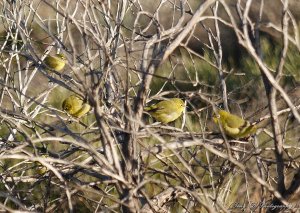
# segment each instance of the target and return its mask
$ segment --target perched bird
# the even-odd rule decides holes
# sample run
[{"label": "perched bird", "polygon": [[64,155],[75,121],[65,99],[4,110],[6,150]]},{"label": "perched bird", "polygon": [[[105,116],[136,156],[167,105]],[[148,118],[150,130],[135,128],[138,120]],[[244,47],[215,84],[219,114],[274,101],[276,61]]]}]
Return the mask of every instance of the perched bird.
[{"label": "perched bird", "polygon": [[50,68],[58,72],[62,70],[64,67],[66,63],[66,59],[64,55],[60,53],[58,54],[57,54],[53,56],[48,55],[44,60],[45,65]]},{"label": "perched bird", "polygon": [[83,116],[89,112],[91,108],[91,106],[83,101],[83,99],[75,95],[71,95],[63,101],[62,105],[62,109],[72,116],[76,118],[79,118]]},{"label": "perched bird", "polygon": [[244,138],[250,136],[250,135],[255,133],[257,129],[257,127],[255,124],[251,124],[247,121],[240,117],[223,110],[218,110],[217,114],[215,115],[214,115],[213,119],[216,124],[220,123],[226,135],[236,139],[240,138]]},{"label": "perched bird", "polygon": [[178,98],[172,98],[170,99],[161,101],[157,103],[150,106],[144,108],[145,112],[146,111],[158,121],[163,123],[165,124],[173,121],[177,119],[181,115],[185,108],[185,104],[184,101]]}]

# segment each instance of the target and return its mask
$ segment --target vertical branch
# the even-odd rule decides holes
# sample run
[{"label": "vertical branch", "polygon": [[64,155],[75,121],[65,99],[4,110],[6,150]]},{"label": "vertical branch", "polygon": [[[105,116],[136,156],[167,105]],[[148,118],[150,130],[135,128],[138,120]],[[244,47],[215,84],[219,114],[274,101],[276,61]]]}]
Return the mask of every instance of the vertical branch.
[{"label": "vertical branch", "polygon": [[[284,167],[285,169],[283,151],[283,136],[281,130],[277,110],[278,112],[276,100],[277,90],[272,86],[270,90],[266,89],[271,85],[265,88],[268,96],[269,104],[269,111],[270,109],[272,128],[275,146],[275,152],[277,164],[278,181],[277,185],[278,187],[278,191],[282,194],[286,193]],[[288,0],[283,1],[282,24],[282,36],[283,48],[281,52],[281,56],[279,64],[276,70],[275,79],[279,84],[282,74],[288,47]],[[273,200],[273,204],[281,204],[281,202],[277,199]],[[271,212],[276,212],[281,211],[277,208],[269,211]],[[268,80],[268,84],[270,84],[269,82]]]},{"label": "vertical branch", "polygon": [[[259,57],[263,60],[263,57],[261,49],[260,40],[260,32],[259,32],[261,24],[262,15],[264,7],[264,0],[261,0],[259,15],[256,21],[255,30],[255,36],[254,43],[256,51]],[[265,174],[263,168],[263,164],[260,158],[257,158],[256,160],[261,177],[265,180]],[[261,187],[262,195],[261,202],[265,202],[266,189],[262,186]],[[262,71],[261,73],[263,80],[263,82],[266,82],[268,80]],[[256,147],[258,148],[258,140],[256,136],[254,142]],[[265,83],[264,85],[266,85]]]},{"label": "vertical branch", "polygon": [[[283,140],[280,126],[277,113],[278,109],[277,108],[276,100],[277,90],[273,87],[272,87],[268,94],[269,98],[269,107],[270,111],[274,137],[275,147],[275,152],[278,165],[277,164],[278,176],[278,188],[279,192],[284,193],[285,191],[285,181],[284,170],[283,147]],[[284,66],[288,45],[287,33],[288,25],[288,16],[287,12],[288,6],[288,0],[284,0],[283,11],[283,18],[282,22],[283,36],[283,48],[281,53],[281,57],[279,65],[277,68],[275,79],[279,83],[283,69],[283,64]]]},{"label": "vertical branch", "polygon": [[219,2],[217,1],[214,6],[213,11],[215,19],[214,20],[215,24],[216,36],[216,40],[218,48],[216,52],[214,49],[214,56],[216,60],[217,65],[220,79],[221,83],[223,101],[224,103],[224,109],[225,107],[226,111],[229,111],[228,105],[227,94],[227,88],[225,79],[224,74],[222,68],[222,61],[223,55],[221,43],[221,40],[218,17],[218,12]]}]

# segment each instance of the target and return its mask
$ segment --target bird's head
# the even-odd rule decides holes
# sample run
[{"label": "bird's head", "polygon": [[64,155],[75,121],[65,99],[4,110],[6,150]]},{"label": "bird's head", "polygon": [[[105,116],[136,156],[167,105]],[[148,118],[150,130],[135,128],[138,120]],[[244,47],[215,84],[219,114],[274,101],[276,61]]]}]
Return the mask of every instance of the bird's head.
[{"label": "bird's head", "polygon": [[218,120],[222,119],[226,119],[228,117],[229,113],[224,110],[217,110],[217,112],[214,112],[213,115],[213,121],[216,123],[218,123]]},{"label": "bird's head", "polygon": [[72,105],[70,103],[64,102],[62,106],[62,107],[64,111],[69,111],[72,107]]},{"label": "bird's head", "polygon": [[64,54],[60,53],[56,54],[56,56],[62,60],[66,61],[66,58]]},{"label": "bird's head", "polygon": [[183,100],[178,98],[173,98],[172,100],[174,104],[181,108],[185,108],[185,104]]}]

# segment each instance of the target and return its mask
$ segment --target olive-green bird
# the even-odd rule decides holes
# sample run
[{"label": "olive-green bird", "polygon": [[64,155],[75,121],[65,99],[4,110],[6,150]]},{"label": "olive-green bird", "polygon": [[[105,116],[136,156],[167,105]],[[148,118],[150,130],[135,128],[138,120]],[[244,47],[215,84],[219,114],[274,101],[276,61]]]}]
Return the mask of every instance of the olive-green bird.
[{"label": "olive-green bird", "polygon": [[213,119],[216,124],[220,123],[226,135],[231,137],[235,139],[248,137],[252,134],[255,134],[257,130],[257,126],[255,124],[251,124],[247,121],[240,117],[223,110],[218,110],[217,115],[214,115]]},{"label": "olive-green bird", "polygon": [[66,63],[66,57],[62,54],[60,53],[53,56],[49,55],[48,55],[44,60],[45,65],[53,70],[57,71],[57,72],[61,71],[64,67]]},{"label": "olive-green bird", "polygon": [[91,107],[88,103],[84,103],[83,99],[75,95],[71,95],[63,101],[62,105],[62,109],[72,116],[76,118],[80,118],[85,115],[90,111]]},{"label": "olive-green bird", "polygon": [[180,117],[185,108],[185,104],[184,101],[178,98],[172,98],[170,99],[161,101],[157,103],[150,106],[144,108],[145,112],[146,111],[158,121],[163,123],[165,124],[173,121]]}]

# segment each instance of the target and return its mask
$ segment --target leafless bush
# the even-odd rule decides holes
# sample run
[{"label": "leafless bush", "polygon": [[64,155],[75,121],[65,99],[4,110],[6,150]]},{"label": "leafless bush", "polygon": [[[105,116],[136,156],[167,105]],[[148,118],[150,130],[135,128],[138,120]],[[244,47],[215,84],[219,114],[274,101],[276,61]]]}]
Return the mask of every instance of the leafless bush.
[{"label": "leafless bush", "polygon": [[[263,22],[271,2],[244,0],[231,1],[219,0],[194,1],[190,0],[133,1],[129,0],[25,1],[11,0],[1,2],[1,80],[0,100],[1,174],[1,208],[7,211],[20,210],[25,211],[52,212],[66,210],[73,212],[178,212],[279,211],[285,208],[292,211],[297,211],[296,201],[300,182],[300,172],[298,164],[299,146],[299,70],[293,68],[299,58],[300,45],[297,21],[290,9],[289,0],[272,1],[278,5],[276,21]],[[252,122],[256,121],[262,124],[255,137],[241,141],[233,140],[221,134],[215,134],[211,120],[213,109],[221,103],[228,110],[245,113]],[[168,125],[152,123],[142,110],[149,101],[164,97],[179,97],[185,100],[188,106],[182,118]],[[64,98],[74,93],[85,99],[94,109],[82,119],[73,119],[61,110],[61,104]],[[277,34],[276,41],[281,48],[280,55],[273,54],[274,68],[268,63],[261,42],[261,29],[271,29]],[[258,72],[256,80],[251,79],[240,85],[228,83],[231,78],[243,83],[244,76],[252,75],[239,68],[225,65],[236,48],[244,53],[233,59],[242,61],[244,56],[251,64]],[[62,74],[47,71],[42,61],[49,54],[53,54],[63,52],[69,61]],[[286,61],[292,48],[296,58],[291,65]],[[287,85],[282,81],[289,75],[296,83]],[[287,74],[286,70],[291,67],[296,74]],[[260,88],[254,84],[260,81],[264,87]],[[258,91],[258,98],[250,96]]]}]

